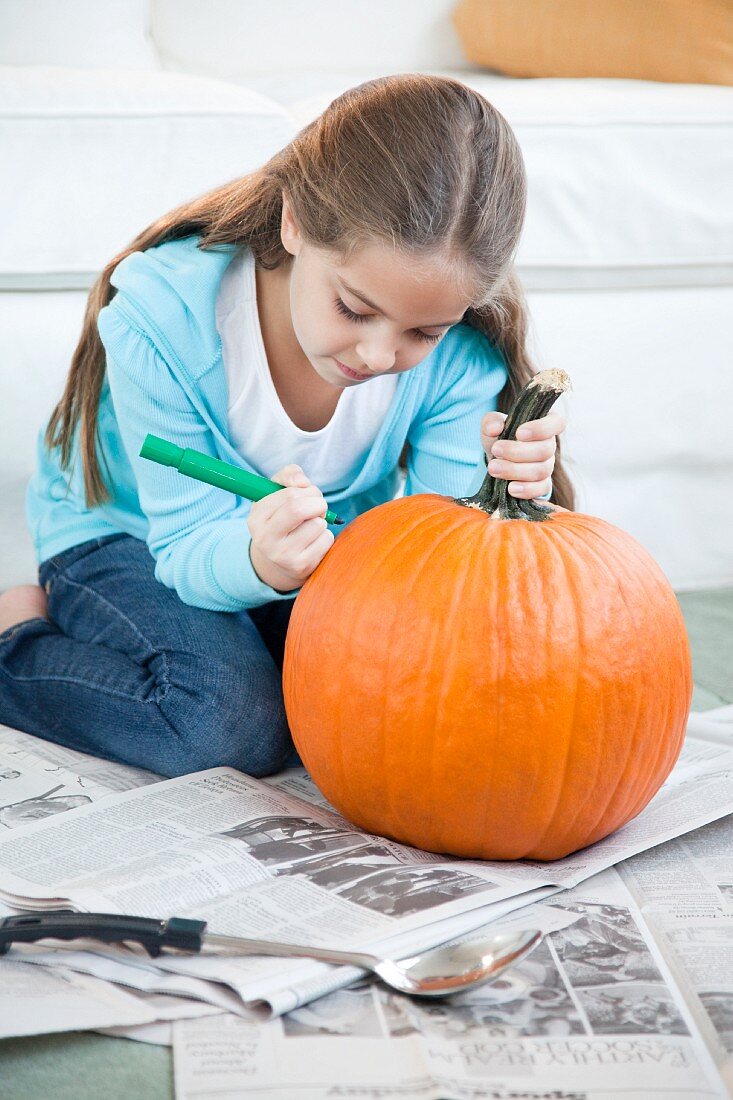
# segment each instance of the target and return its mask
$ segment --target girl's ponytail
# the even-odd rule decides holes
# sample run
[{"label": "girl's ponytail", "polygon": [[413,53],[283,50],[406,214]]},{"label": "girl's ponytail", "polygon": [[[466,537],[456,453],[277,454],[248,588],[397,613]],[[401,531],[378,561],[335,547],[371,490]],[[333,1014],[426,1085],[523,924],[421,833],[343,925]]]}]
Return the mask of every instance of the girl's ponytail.
[{"label": "girl's ponytail", "polygon": [[88,296],[80,339],[74,352],[62,397],[54,409],[47,425],[44,440],[47,448],[59,447],[62,468],[68,468],[71,462],[77,424],[79,428],[78,446],[82,456],[86,500],[88,507],[108,500],[110,495],[102,478],[96,451],[96,427],[98,407],[105,369],[104,350],[97,329],[97,315],[110,298],[110,276],[117,259],[104,269]]},{"label": "girl's ponytail", "polygon": [[238,239],[229,222],[236,221],[242,206],[246,207],[245,216],[239,219],[241,233],[259,241],[259,262],[264,266],[274,266],[281,260],[281,251],[271,249],[272,232],[262,234],[262,217],[279,227],[279,211],[282,205],[280,188],[260,170],[248,177],[238,179],[177,208],[145,229],[121,252],[107,264],[89,293],[80,338],[74,352],[62,397],[53,411],[46,428],[45,443],[48,449],[59,447],[61,466],[69,469],[76,446],[82,459],[86,505],[92,507],[110,500],[110,494],[102,475],[97,447],[97,425],[99,401],[106,367],[106,353],[97,328],[98,313],[115,297],[111,277],[117,265],[128,256],[172,240],[199,235],[203,247]]}]

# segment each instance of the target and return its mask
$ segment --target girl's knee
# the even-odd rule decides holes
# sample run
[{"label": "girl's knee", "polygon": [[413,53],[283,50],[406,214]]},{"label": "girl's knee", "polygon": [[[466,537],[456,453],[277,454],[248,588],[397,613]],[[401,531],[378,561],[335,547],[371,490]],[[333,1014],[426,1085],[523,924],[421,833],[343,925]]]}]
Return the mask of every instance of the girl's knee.
[{"label": "girl's knee", "polygon": [[273,774],[283,769],[293,750],[293,746],[287,726],[280,728],[274,723],[266,729],[251,729],[241,716],[237,723],[225,724],[213,717],[209,728],[192,736],[178,731],[179,740],[175,752],[179,774],[186,774],[218,767],[230,767],[257,778]]},{"label": "girl's knee", "polygon": [[167,689],[158,696],[158,705],[171,730],[169,773],[180,775],[216,767],[228,766],[258,778],[280,771],[292,753],[293,745],[284,710],[280,677],[273,668],[261,669],[259,676],[249,662],[245,667],[229,664],[214,670],[209,665],[207,683],[197,688],[190,683],[175,685],[169,681]]},{"label": "girl's knee", "polygon": [[223,737],[220,730],[214,727],[211,732],[201,737],[194,738],[178,735],[178,742],[170,747],[164,774],[174,776],[189,774],[219,767],[229,767],[256,778],[261,778],[283,770],[293,751],[293,746],[289,736],[281,738],[268,734],[259,738],[257,744],[253,745],[247,735],[238,730],[232,735],[229,730]]}]

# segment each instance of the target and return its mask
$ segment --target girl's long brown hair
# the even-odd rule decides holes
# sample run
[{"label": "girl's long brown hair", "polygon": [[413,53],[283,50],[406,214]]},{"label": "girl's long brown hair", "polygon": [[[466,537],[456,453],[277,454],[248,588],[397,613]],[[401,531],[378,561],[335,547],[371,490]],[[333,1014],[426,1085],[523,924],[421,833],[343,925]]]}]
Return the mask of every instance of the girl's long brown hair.
[{"label": "girl's long brown hair", "polygon": [[[482,96],[458,81],[431,75],[409,74],[379,78],[347,91],[261,168],[179,207],[149,226],[106,266],[89,294],[83,325],[62,397],[52,414],[46,430],[46,446],[59,448],[62,466],[69,467],[75,445],[82,456],[87,507],[109,500],[97,452],[97,415],[105,368],[105,351],[97,330],[97,315],[115,294],[109,280],[117,264],[130,253],[195,235],[202,250],[229,243],[250,248],[259,267],[272,270],[291,259],[280,238],[283,191],[287,194],[305,241],[347,257],[363,243],[381,242],[417,259],[443,258],[447,271],[469,278],[477,293],[462,320],[485,334],[503,355],[509,376],[499,398],[500,411],[507,411],[514,397],[534,373],[526,348],[528,318],[523,293],[512,264],[526,205],[526,178],[518,142],[506,121]],[[570,509],[574,504],[573,488],[557,453],[551,500]]]}]

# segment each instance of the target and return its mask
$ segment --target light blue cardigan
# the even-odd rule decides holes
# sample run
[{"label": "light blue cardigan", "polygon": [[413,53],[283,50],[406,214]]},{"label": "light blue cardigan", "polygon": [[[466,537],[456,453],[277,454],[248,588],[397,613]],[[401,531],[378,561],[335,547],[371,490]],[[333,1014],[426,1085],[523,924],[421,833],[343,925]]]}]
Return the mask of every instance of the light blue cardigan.
[{"label": "light blue cardigan", "polygon": [[[248,502],[138,456],[147,432],[245,466],[229,439],[227,424],[227,387],[220,340],[215,323],[215,303],[220,280],[235,251],[232,245],[209,251],[198,249],[198,238],[192,237],[130,255],[117,266],[111,280],[118,293],[99,316],[99,331],[107,353],[107,370],[100,402],[98,429],[103,474],[112,494],[111,502],[89,509],[85,505],[79,452],[69,471],[61,470],[56,449],[49,453],[39,433],[37,471],[28,488],[26,509],[39,563],[85,540],[123,532],[146,541],[155,562],[155,576],[189,605],[232,612],[282,598],[256,576],[249,559]],[[405,494],[433,492],[459,497],[477,491],[486,470],[479,436],[481,416],[493,409],[507,376],[503,359],[487,338],[473,328],[459,323],[417,367],[400,374],[392,404],[361,471],[345,491],[329,494],[329,504],[346,521],[394,496],[399,484],[398,461],[405,440],[410,444]]]}]

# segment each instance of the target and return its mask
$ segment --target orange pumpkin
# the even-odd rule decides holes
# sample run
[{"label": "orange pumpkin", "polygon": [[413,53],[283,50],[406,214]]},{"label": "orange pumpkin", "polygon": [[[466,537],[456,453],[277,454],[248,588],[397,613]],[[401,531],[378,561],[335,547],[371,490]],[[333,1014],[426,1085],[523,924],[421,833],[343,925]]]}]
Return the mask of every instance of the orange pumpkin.
[{"label": "orange pumpkin", "polygon": [[[641,811],[670,773],[682,746],[692,691],[689,645],[678,602],[660,567],[630,535],[598,518],[508,497],[506,482],[487,477],[479,495],[466,501],[428,494],[397,499],[361,515],[341,535],[296,598],[286,642],[283,682],[287,714],[295,744],[313,779],[332,804],[359,828],[433,851],[484,859],[557,859],[607,836]],[[522,393],[501,435],[512,438],[519,423],[542,416],[558,396],[558,372],[542,372]]]}]

